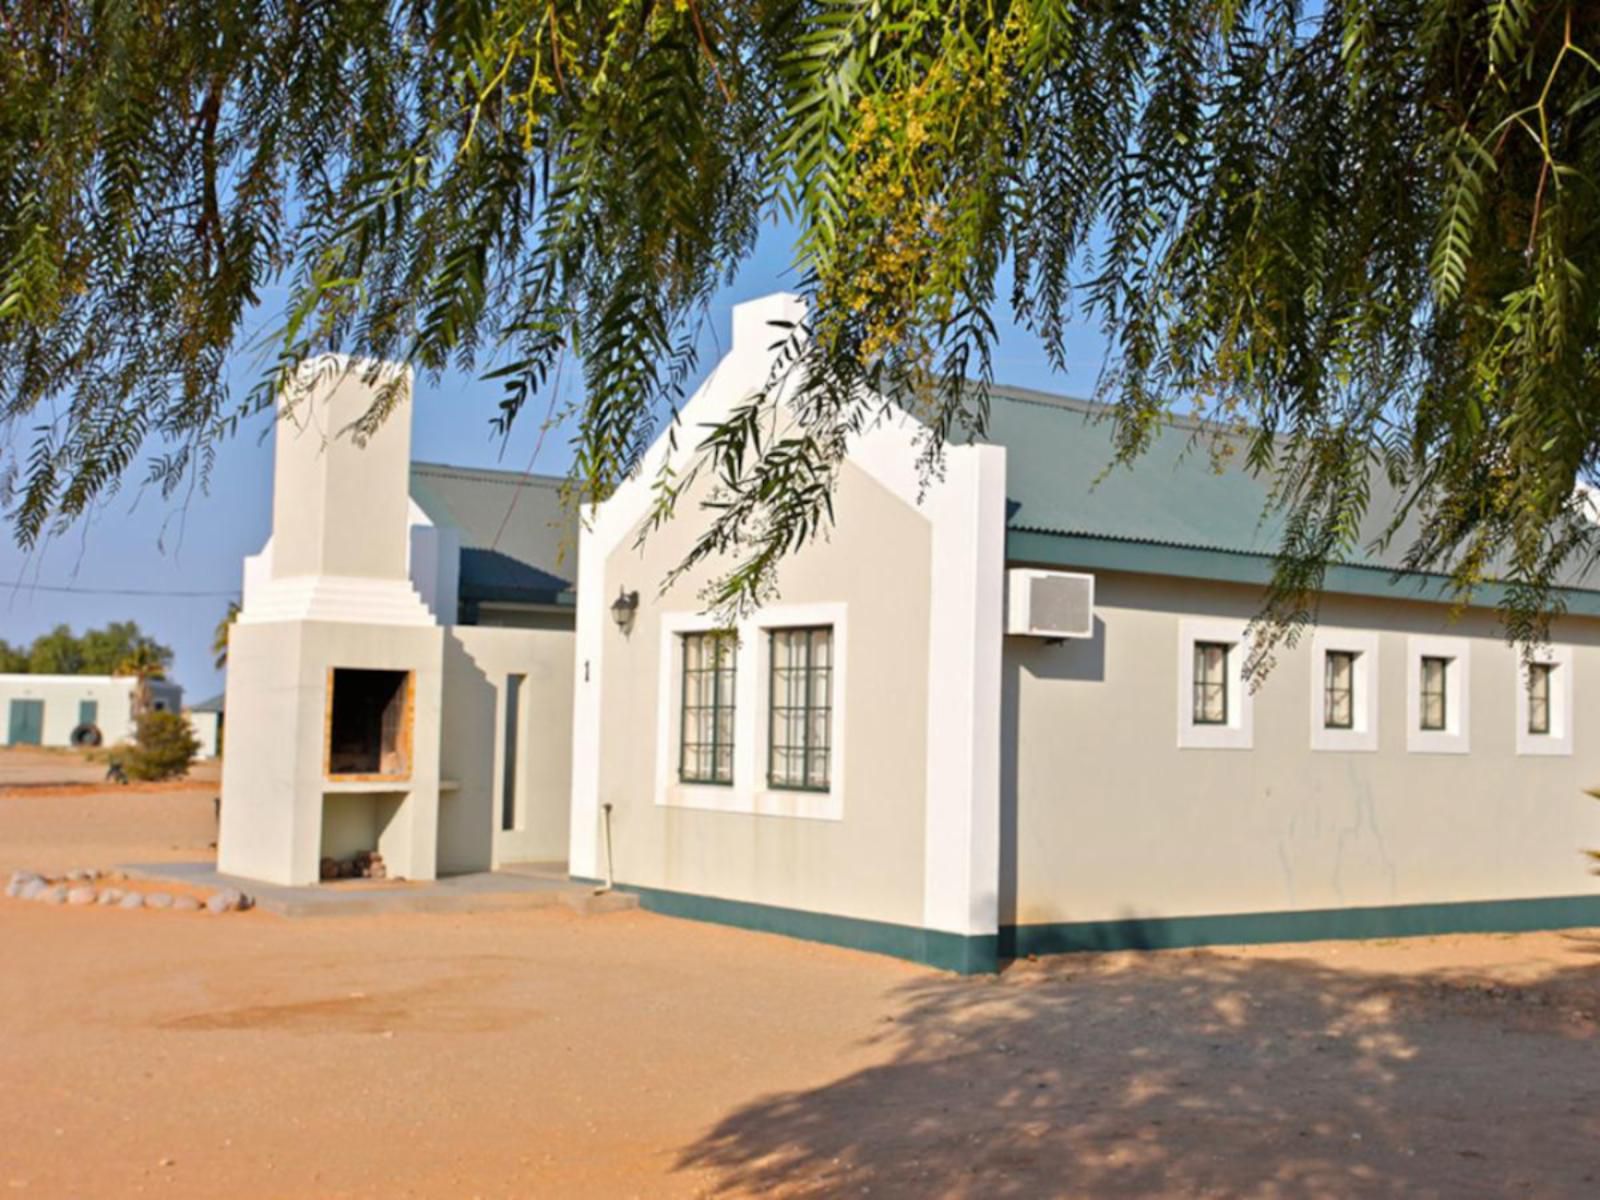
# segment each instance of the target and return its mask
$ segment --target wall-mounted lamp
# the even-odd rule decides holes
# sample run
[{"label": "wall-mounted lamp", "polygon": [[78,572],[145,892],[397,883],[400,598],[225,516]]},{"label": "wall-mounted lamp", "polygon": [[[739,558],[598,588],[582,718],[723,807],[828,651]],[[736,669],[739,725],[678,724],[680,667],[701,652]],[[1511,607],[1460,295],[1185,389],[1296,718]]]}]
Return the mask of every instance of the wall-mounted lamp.
[{"label": "wall-mounted lamp", "polygon": [[611,613],[618,628],[625,636],[631,631],[639,603],[639,592],[619,589],[619,594],[611,606]]}]

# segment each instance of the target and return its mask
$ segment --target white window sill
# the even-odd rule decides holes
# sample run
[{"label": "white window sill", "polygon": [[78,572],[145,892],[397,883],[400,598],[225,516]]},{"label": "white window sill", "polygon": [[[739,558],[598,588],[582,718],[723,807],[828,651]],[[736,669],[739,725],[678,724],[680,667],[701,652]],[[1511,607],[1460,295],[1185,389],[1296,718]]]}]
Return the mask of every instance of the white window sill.
[{"label": "white window sill", "polygon": [[1365,753],[1376,752],[1378,748],[1377,730],[1359,729],[1342,729],[1314,726],[1311,749],[1317,752],[1358,752]]},{"label": "white window sill", "polygon": [[1569,757],[1574,753],[1570,739],[1555,735],[1524,734],[1519,735],[1516,752],[1518,756],[1529,757]]},{"label": "white window sill", "polygon": [[1470,742],[1464,734],[1450,731],[1426,731],[1413,729],[1408,736],[1407,752],[1421,754],[1445,754],[1464,755],[1470,753]]},{"label": "white window sill", "polygon": [[1213,725],[1195,724],[1191,722],[1180,727],[1178,738],[1178,748],[1183,749],[1252,750],[1252,737],[1250,731],[1229,725]]}]

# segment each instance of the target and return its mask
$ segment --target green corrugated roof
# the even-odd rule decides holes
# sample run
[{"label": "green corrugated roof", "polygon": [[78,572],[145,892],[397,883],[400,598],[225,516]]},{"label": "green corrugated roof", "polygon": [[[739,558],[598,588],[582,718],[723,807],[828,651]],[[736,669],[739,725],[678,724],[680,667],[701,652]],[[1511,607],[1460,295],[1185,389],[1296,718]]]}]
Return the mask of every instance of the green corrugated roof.
[{"label": "green corrugated roof", "polygon": [[466,603],[501,602],[541,604],[571,604],[577,557],[576,515],[561,502],[562,479],[556,477],[418,462],[411,465],[410,496],[435,524],[454,526],[461,534],[460,599]]},{"label": "green corrugated roof", "polygon": [[1195,441],[1196,428],[1187,422],[1163,427],[1146,454],[1129,466],[1113,467],[1112,426],[1103,405],[998,385],[992,389],[987,439],[1006,447],[1010,528],[1058,534],[1076,534],[1250,553],[1273,553],[1280,532],[1276,522],[1261,523],[1268,491],[1266,482],[1238,469],[1216,470],[1208,445]]},{"label": "green corrugated roof", "polygon": [[[1007,448],[1008,530],[1037,548],[1038,536],[1111,541],[1152,548],[1267,557],[1276,554],[1282,534],[1282,515],[1269,509],[1270,477],[1251,473],[1242,463],[1242,453],[1220,459],[1212,450],[1215,435],[1193,420],[1174,418],[1155,435],[1149,449],[1128,466],[1113,466],[1112,423],[1105,405],[1018,388],[993,386],[986,440]],[[1400,570],[1415,527],[1406,525],[1384,546],[1379,538],[1401,499],[1386,479],[1375,477],[1358,550],[1344,560],[1349,568],[1374,568],[1388,575]],[[1596,590],[1598,580],[1575,573],[1562,582],[1571,589]]]},{"label": "green corrugated roof", "polygon": [[[1114,454],[1108,407],[1079,399],[1000,385],[993,386],[986,440],[1007,447],[1008,526],[1014,560],[1065,562],[1260,582],[1281,538],[1281,516],[1268,510],[1270,479],[1248,472],[1237,455],[1219,461],[1211,450],[1211,435],[1193,421],[1175,417],[1156,434],[1148,450],[1128,466],[1111,466]],[[462,537],[460,591],[462,601],[571,604],[577,571],[576,515],[561,502],[559,477],[414,462],[410,495],[434,522],[456,526]],[[1328,589],[1441,597],[1438,587],[1421,588],[1422,576],[1402,585],[1390,582],[1413,538],[1405,527],[1384,547],[1376,543],[1399,498],[1385,480],[1375,478],[1360,550],[1329,574]],[[1568,589],[1600,593],[1600,575],[1566,578]]]}]

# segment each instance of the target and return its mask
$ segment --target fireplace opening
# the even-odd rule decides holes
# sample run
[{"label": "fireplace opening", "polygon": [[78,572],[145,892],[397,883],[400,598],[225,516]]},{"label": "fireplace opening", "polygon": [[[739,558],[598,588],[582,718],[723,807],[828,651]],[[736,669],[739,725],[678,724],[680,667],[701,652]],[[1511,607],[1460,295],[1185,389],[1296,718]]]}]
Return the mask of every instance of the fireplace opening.
[{"label": "fireplace opening", "polygon": [[410,673],[403,671],[336,668],[331,671],[328,734],[327,775],[401,777],[409,775],[410,731]]}]

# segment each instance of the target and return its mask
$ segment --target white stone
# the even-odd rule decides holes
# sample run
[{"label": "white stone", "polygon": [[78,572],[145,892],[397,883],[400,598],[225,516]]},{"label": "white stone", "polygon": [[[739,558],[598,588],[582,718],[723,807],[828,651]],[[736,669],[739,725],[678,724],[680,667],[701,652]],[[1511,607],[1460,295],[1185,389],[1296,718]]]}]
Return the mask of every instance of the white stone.
[{"label": "white stone", "polygon": [[66,899],[67,903],[75,905],[86,905],[94,903],[96,899],[96,893],[94,887],[85,885],[72,888],[67,892]]},{"label": "white stone", "polygon": [[155,892],[147,895],[144,900],[145,907],[160,909],[167,909],[172,907],[174,902],[172,895],[162,892]]},{"label": "white stone", "polygon": [[118,903],[119,908],[132,910],[144,907],[144,899],[143,894],[136,892],[129,892],[122,896]]}]

